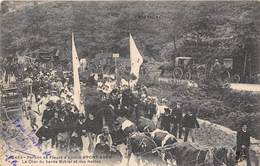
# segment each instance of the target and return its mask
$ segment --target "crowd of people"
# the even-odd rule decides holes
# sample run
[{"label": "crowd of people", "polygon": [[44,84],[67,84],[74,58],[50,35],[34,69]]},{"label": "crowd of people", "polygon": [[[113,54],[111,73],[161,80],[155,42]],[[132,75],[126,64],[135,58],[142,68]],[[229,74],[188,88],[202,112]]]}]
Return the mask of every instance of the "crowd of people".
[{"label": "crowd of people", "polygon": [[[31,128],[39,139],[39,143],[45,149],[55,148],[57,150],[62,153],[76,154],[80,155],[83,151],[87,151],[87,154],[92,153],[96,155],[101,154],[109,154],[111,161],[115,159],[118,161],[122,159],[122,154],[113,143],[108,126],[104,126],[98,119],[97,116],[89,111],[85,111],[83,101],[80,108],[77,108],[74,103],[73,94],[73,88],[71,78],[71,73],[65,71],[61,74],[56,71],[49,71],[37,70],[26,75],[24,81],[24,88],[22,91],[24,98],[23,110],[26,118],[29,120]],[[102,145],[107,145],[107,149],[104,153],[104,148],[98,148]],[[96,80],[91,80],[93,84]],[[36,120],[40,118],[40,123]]]},{"label": "crowd of people", "polygon": [[[123,86],[118,89],[113,89],[109,94],[105,89],[104,94],[105,98],[108,102],[108,103],[112,105],[115,111],[119,113],[120,116],[125,116],[131,119],[131,115],[135,112],[136,116],[142,116],[155,122],[157,127],[169,132],[182,139],[183,131],[185,127],[184,134],[184,141],[187,141],[188,136],[192,131],[193,128],[198,128],[199,126],[198,122],[196,118],[196,110],[190,105],[185,105],[178,101],[171,104],[167,105],[168,102],[165,98],[160,101],[154,96],[149,96],[147,92],[147,88],[144,86],[140,86],[133,89],[127,86]],[[133,119],[139,119],[136,117]]]},{"label": "crowd of people", "polygon": [[[23,111],[27,119],[30,120],[30,126],[39,139],[39,142],[45,149],[52,148],[58,149],[61,153],[68,153],[79,154],[83,151],[87,151],[94,154],[109,154],[116,161],[121,161],[123,156],[117,147],[117,143],[112,135],[117,130],[114,126],[100,118],[94,112],[98,110],[85,110],[83,102],[81,109],[75,106],[73,96],[73,81],[71,72],[60,72],[44,68],[44,70],[35,65],[27,67],[26,71],[23,77],[24,86],[22,92],[24,99]],[[95,86],[100,93],[100,99],[103,105],[108,106],[117,115],[121,117],[126,117],[134,123],[138,123],[138,119],[142,116],[154,122],[157,128],[173,134],[176,138],[183,139],[184,142],[188,141],[190,135],[192,142],[194,142],[193,129],[199,127],[196,115],[196,111],[192,105],[184,105],[179,101],[170,104],[166,99],[158,100],[157,97],[149,96],[145,86],[130,87],[127,81],[123,80],[118,83],[113,76],[104,77],[104,75],[92,74],[90,77],[90,83]],[[239,140],[238,151],[246,149],[245,152],[248,156],[248,149],[250,142],[246,141],[250,136],[242,130],[238,134],[238,142]],[[41,118],[40,122],[37,121],[37,117]],[[87,143],[87,149],[85,148]]]},{"label": "crowd of people", "polygon": [[[99,144],[104,144],[108,145],[109,149],[114,148],[117,153],[116,144],[111,137],[111,132],[115,130],[107,123],[102,122],[93,112],[97,110],[91,110],[85,111],[84,108],[80,109],[75,106],[73,98],[73,91],[71,78],[70,74],[64,74],[58,75],[58,72],[37,70],[39,72],[33,72],[25,77],[24,82],[25,86],[23,92],[25,99],[24,112],[26,116],[30,121],[31,128],[35,131],[40,143],[46,148],[56,148],[68,152],[82,151],[84,142],[88,142],[88,152],[94,152],[94,148],[98,151]],[[180,102],[177,102],[169,108],[166,104],[166,99],[159,103],[157,97],[148,96],[147,90],[145,86],[135,88],[133,89],[126,85],[117,86],[120,88],[109,87],[110,85],[108,82],[116,81],[114,78],[104,79],[97,79],[93,78],[94,85],[102,84],[98,81],[103,80],[103,86],[96,88],[100,91],[101,99],[103,104],[111,107],[114,112],[119,116],[128,118],[135,123],[139,123],[136,121],[138,117],[142,116],[155,122],[158,128],[169,132],[177,136],[177,130],[178,132],[178,137],[182,139],[183,127],[185,128],[184,133],[184,141],[187,141],[188,135],[192,132],[192,128],[198,127],[195,114],[189,111],[184,116],[184,112]],[[41,117],[41,124],[37,123],[37,117]],[[106,90],[110,88],[113,90]]]}]

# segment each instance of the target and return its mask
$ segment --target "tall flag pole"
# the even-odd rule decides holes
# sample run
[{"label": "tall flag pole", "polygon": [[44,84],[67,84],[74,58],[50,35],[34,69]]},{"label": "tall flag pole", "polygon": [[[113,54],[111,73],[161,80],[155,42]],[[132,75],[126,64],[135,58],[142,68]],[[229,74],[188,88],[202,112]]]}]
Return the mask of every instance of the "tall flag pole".
[{"label": "tall flag pole", "polygon": [[130,41],[129,39],[130,47],[130,53],[131,69],[130,74],[135,76],[136,78],[135,80],[131,80],[130,85],[130,87],[134,87],[137,83],[139,78],[139,74],[140,68],[143,62],[143,58],[138,50],[138,49],[130,33]]},{"label": "tall flag pole", "polygon": [[74,99],[74,103],[79,110],[80,110],[80,95],[81,91],[80,90],[80,86],[79,73],[78,69],[80,66],[80,65],[76,49],[75,44],[74,38],[74,34],[72,32],[72,61],[73,73],[74,87],[73,89],[74,93],[73,91],[74,95],[73,93]]}]

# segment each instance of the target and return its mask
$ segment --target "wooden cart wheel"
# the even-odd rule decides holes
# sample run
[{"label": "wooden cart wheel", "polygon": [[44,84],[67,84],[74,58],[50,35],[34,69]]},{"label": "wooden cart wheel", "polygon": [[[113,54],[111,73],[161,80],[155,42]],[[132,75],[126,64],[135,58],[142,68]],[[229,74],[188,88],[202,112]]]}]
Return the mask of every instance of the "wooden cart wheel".
[{"label": "wooden cart wheel", "polygon": [[237,74],[236,74],[232,76],[232,82],[237,83],[239,83],[241,79],[239,75]]},{"label": "wooden cart wheel", "polygon": [[191,73],[192,72],[188,71],[184,73],[184,79],[187,80],[191,80]]},{"label": "wooden cart wheel", "polygon": [[173,78],[177,79],[181,79],[183,75],[183,72],[181,68],[180,67],[176,67],[175,69],[174,67],[173,74]]},{"label": "wooden cart wheel", "polygon": [[206,78],[206,68],[203,66],[199,66],[196,71],[197,73],[197,78],[200,80]]}]

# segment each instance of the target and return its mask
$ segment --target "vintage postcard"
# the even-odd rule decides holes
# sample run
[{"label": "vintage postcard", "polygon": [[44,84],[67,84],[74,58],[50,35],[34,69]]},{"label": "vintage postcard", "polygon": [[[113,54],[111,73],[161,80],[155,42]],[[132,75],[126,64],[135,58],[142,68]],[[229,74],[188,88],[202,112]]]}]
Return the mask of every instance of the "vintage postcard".
[{"label": "vintage postcard", "polygon": [[260,3],[256,1],[63,1],[27,1],[1,0],[0,97],[0,166],[63,166],[67,165],[88,166],[100,165],[105,166],[159,166],[260,166],[260,17]]}]

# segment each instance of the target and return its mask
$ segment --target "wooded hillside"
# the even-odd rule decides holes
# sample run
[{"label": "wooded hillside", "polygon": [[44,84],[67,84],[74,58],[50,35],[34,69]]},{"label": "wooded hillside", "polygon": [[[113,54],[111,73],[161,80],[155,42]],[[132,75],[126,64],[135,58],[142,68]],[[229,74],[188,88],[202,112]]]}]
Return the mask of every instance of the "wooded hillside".
[{"label": "wooded hillside", "polygon": [[68,58],[70,54],[71,32],[74,31],[79,56],[91,58],[102,52],[107,53],[119,52],[122,57],[129,57],[128,42],[129,33],[131,33],[143,55],[151,57],[158,61],[170,61],[177,56],[193,56],[198,63],[207,63],[218,57],[236,57],[234,63],[236,70],[241,73],[242,72],[241,65],[245,59],[244,56],[248,54],[248,61],[253,64],[246,66],[254,71],[256,66],[253,62],[257,62],[257,41],[256,37],[257,29],[256,24],[257,14],[260,10],[259,3],[255,2],[65,2],[31,3],[26,7],[21,7],[12,12],[8,12],[12,6],[6,2],[2,4],[1,43],[3,56],[17,54],[32,54],[40,50],[44,50],[61,49],[61,57]]}]

